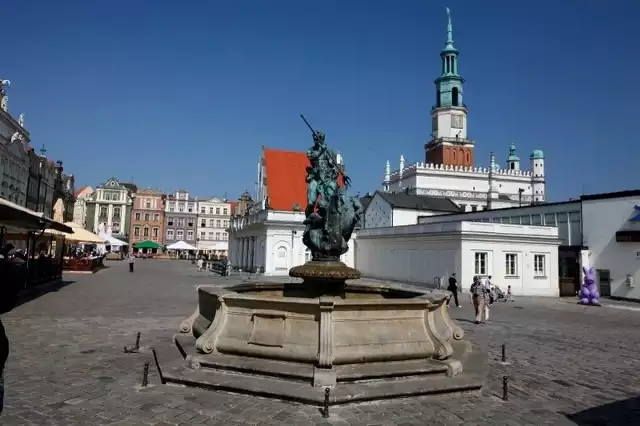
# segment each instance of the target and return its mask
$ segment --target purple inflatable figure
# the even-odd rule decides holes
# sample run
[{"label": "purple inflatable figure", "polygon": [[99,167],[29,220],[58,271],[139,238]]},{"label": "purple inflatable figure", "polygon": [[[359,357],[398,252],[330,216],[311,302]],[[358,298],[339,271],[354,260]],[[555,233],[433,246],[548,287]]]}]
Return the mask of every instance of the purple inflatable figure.
[{"label": "purple inflatable figure", "polygon": [[584,277],[584,283],[578,295],[579,299],[579,304],[600,306],[599,300],[600,296],[598,286],[596,282],[595,275],[595,271],[593,267],[589,268],[583,267]]}]

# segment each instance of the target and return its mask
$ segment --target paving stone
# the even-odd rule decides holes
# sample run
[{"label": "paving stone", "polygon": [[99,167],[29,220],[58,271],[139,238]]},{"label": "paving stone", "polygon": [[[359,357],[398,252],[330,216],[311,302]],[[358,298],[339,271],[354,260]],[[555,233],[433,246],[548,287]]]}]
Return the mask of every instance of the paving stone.
[{"label": "paving stone", "polygon": [[[135,274],[130,274],[125,262],[108,262],[108,268],[95,275],[64,277],[75,282],[22,305],[2,318],[11,342],[11,352],[6,371],[5,411],[0,419],[1,425],[191,425],[382,425],[552,425],[588,424],[589,419],[608,425],[640,424],[640,359],[637,355],[637,331],[640,327],[640,311],[631,309],[591,308],[556,299],[518,298],[515,304],[494,304],[490,323],[477,326],[472,321],[472,308],[467,302],[463,309],[453,309],[452,313],[473,343],[490,352],[491,371],[487,385],[480,394],[404,399],[330,408],[330,419],[323,418],[317,408],[256,397],[160,384],[149,348],[166,343],[197,304],[197,285],[225,286],[241,282],[243,277],[222,278],[212,273],[199,273],[190,262],[150,260],[137,262]],[[141,353],[125,354],[122,347],[134,344],[137,331],[141,333]],[[142,367],[148,359],[151,363],[148,388],[141,388]],[[503,374],[509,376],[509,401],[501,401]],[[500,346],[507,344],[507,366],[500,363]]]}]

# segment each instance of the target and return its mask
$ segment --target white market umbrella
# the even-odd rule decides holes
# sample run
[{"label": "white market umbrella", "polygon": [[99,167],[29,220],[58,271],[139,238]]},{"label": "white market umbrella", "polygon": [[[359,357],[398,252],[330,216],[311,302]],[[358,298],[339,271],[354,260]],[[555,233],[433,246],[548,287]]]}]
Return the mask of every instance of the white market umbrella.
[{"label": "white market umbrella", "polygon": [[166,249],[171,250],[197,250],[197,248],[183,241],[179,241],[175,243],[167,246]]}]

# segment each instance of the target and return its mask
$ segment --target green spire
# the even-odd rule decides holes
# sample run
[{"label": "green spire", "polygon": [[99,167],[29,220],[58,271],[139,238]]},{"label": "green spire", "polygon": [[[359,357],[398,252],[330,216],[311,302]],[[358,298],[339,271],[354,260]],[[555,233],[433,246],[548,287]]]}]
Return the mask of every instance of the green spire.
[{"label": "green spire", "polygon": [[453,32],[451,16],[450,10],[447,6],[446,10],[448,22],[447,23],[447,36],[446,40],[445,47],[441,53],[442,55],[449,54],[458,54],[459,52],[454,45],[453,36]]}]

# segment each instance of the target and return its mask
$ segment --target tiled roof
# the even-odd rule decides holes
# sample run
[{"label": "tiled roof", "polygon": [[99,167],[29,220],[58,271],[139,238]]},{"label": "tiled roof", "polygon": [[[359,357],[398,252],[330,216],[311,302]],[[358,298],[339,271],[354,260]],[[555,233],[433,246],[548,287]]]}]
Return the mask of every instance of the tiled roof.
[{"label": "tiled roof", "polygon": [[306,206],[307,193],[306,178],[306,168],[310,166],[306,153],[302,152],[286,151],[264,148],[264,160],[266,175],[266,183],[269,207],[274,210],[292,211],[294,204],[298,204],[303,210]]},{"label": "tiled roof", "polygon": [[422,195],[417,195],[407,194],[403,192],[399,193],[388,193],[377,191],[378,194],[393,207],[397,208],[413,210],[422,210],[457,213],[462,212],[461,208],[448,198]]},{"label": "tiled roof", "polygon": [[[264,153],[268,202],[271,209],[275,210],[292,211],[293,205],[298,204],[303,211],[306,207],[307,199],[307,184],[306,179],[307,173],[307,169],[310,165],[306,152],[285,151],[265,148]],[[340,172],[337,183],[340,188],[344,185],[343,175]]]},{"label": "tiled roof", "polygon": [[89,186],[83,186],[79,188],[74,192],[73,196],[76,197]]}]

